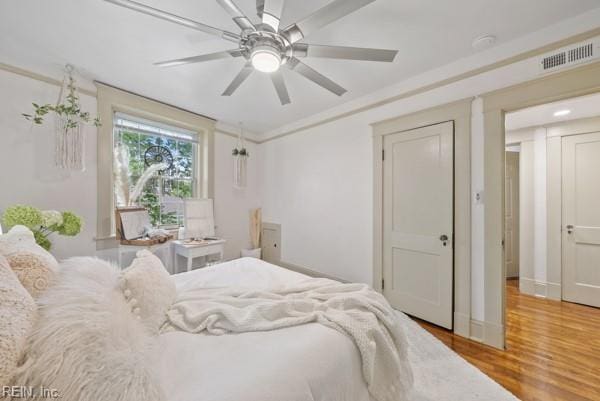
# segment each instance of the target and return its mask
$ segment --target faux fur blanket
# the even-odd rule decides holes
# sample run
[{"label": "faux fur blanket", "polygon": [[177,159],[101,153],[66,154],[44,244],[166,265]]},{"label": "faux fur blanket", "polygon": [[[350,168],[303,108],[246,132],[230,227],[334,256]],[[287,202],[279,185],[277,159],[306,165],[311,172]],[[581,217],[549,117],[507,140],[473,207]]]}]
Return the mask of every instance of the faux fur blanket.
[{"label": "faux fur blanket", "polygon": [[[154,341],[141,322],[132,315],[130,308],[118,287],[120,270],[108,263],[95,258],[73,258],[61,264],[61,272],[57,284],[49,288],[39,300],[39,318],[28,341],[25,358],[12,382],[17,386],[30,386],[34,389],[46,388],[57,392],[62,401],[161,401],[165,399],[150,368],[149,359],[153,351]],[[36,393],[36,399],[45,399]]]},{"label": "faux fur blanket", "polygon": [[168,313],[168,321],[162,331],[180,330],[191,333],[206,332],[217,335],[234,332],[267,331],[315,322],[325,325],[350,337],[355,343],[361,355],[363,375],[372,396],[378,401],[399,401],[407,399],[412,383],[412,372],[407,359],[407,344],[406,339],[393,310],[383,296],[362,284],[345,284],[325,279],[309,279],[296,285],[259,292],[251,289],[205,288],[193,289],[180,294],[176,302]]}]

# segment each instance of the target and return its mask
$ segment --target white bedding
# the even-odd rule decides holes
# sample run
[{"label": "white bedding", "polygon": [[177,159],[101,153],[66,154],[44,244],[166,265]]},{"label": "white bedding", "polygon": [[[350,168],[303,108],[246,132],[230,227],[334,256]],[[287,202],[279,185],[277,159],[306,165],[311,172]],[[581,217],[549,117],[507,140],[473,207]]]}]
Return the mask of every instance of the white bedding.
[{"label": "white bedding", "polygon": [[[157,365],[163,388],[170,401],[355,401],[371,400],[362,375],[360,355],[352,340],[340,333],[319,324],[313,323],[269,332],[232,334],[223,336],[174,332],[161,335]],[[173,276],[179,292],[191,288],[225,286],[254,287],[258,289],[298,282],[308,277],[252,258],[244,258],[218,265]]]}]

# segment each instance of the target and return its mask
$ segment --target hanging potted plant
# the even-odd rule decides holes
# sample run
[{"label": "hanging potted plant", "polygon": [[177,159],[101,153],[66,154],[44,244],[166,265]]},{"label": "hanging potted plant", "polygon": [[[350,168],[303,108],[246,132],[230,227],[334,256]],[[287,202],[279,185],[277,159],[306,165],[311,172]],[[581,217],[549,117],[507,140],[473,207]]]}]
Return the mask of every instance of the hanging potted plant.
[{"label": "hanging potted plant", "polygon": [[237,145],[232,151],[233,160],[234,162],[234,175],[233,179],[235,188],[242,189],[246,187],[246,180],[247,160],[249,156],[249,153],[245,147],[243,127],[241,127]]},{"label": "hanging potted plant", "polygon": [[36,103],[32,103],[34,110],[33,114],[22,114],[25,118],[39,125],[43,124],[47,115],[52,112],[55,117],[55,157],[56,165],[65,169],[84,170],[84,136],[82,130],[82,124],[91,124],[97,127],[101,125],[99,117],[91,117],[90,112],[82,111],[73,75],[73,66],[67,65],[65,69],[65,73],[58,99],[56,104],[48,104],[40,105]]}]

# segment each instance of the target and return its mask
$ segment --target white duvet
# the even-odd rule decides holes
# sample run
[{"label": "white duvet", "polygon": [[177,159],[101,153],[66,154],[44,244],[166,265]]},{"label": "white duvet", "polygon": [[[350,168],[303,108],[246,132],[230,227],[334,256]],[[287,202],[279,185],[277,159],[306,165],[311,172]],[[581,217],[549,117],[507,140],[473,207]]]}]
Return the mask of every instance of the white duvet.
[{"label": "white duvet", "polygon": [[[161,351],[156,362],[162,387],[170,401],[326,401],[371,401],[361,370],[361,358],[356,346],[350,338],[332,329],[316,323],[309,324],[272,331],[243,333],[218,336],[180,332],[169,332],[159,337]],[[222,286],[251,287],[260,289],[293,284],[306,280],[306,276],[254,259],[245,258],[199,270],[174,276],[179,293],[193,288]]]}]

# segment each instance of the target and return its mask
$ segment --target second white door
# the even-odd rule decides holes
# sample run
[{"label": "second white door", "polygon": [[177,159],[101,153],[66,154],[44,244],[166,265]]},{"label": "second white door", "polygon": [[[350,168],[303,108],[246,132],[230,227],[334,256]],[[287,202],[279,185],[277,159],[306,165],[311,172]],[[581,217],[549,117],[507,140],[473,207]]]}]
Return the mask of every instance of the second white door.
[{"label": "second white door", "polygon": [[439,124],[390,135],[384,137],[383,190],[383,264],[384,294],[394,307],[408,314],[447,328],[452,329],[453,299],[453,145],[454,128],[453,122]]},{"label": "second white door", "polygon": [[600,307],[600,132],[590,134],[576,135],[563,138],[563,283],[562,295],[564,300],[593,306]]}]

